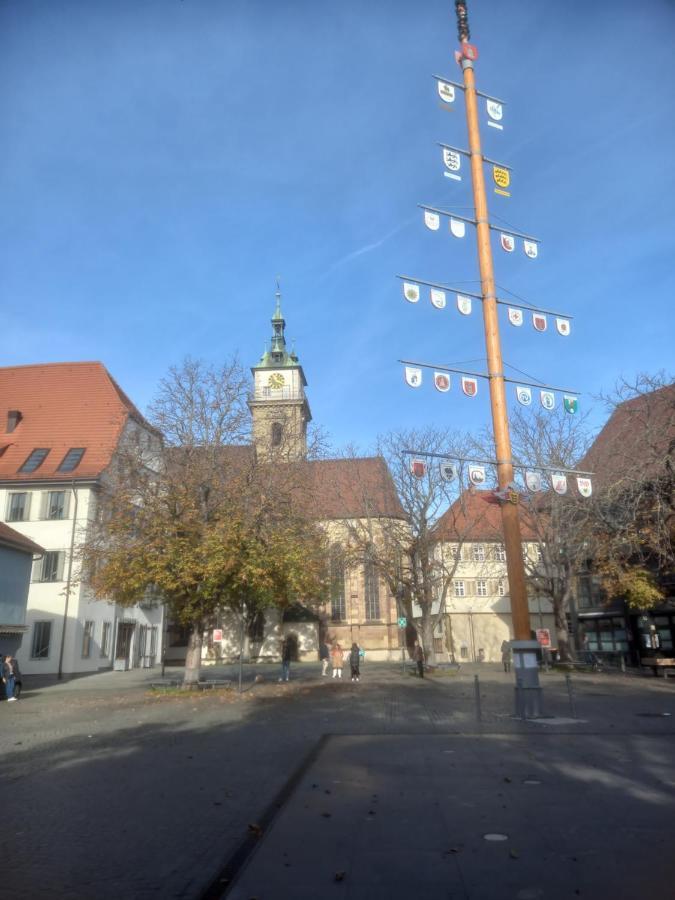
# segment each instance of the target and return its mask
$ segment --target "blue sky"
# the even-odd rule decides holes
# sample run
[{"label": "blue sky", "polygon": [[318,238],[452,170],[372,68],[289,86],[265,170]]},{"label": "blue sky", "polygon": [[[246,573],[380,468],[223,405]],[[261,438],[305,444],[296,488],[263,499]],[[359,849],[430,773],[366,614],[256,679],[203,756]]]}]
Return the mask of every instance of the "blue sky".
[{"label": "blue sky", "polygon": [[[281,275],[284,313],[306,374],[314,419],[328,430],[335,445],[370,446],[378,432],[432,424],[477,430],[490,419],[486,389],[470,401],[455,386],[449,394],[405,387],[399,357],[485,369],[480,310],[469,317],[403,301],[396,273],[478,289],[474,229],[462,241],[424,228],[418,202],[470,214],[471,186],[446,180],[436,141],[467,146],[463,98],[451,113],[440,109],[432,73],[460,81],[453,2],[212,0],[0,0],[0,284],[2,365],[99,358],[142,409],[169,366],[189,354],[215,362],[237,351],[246,365],[256,364],[270,331],[276,276]],[[489,212],[542,239],[538,260],[494,248],[496,283],[528,301],[575,316],[570,338],[501,324],[505,362],[550,384],[576,388],[597,426],[606,412],[592,397],[623,375],[672,368],[673,302],[675,295],[675,112],[675,4],[666,0],[520,3],[468,0],[478,87],[507,101],[502,134],[482,125],[483,153],[513,166],[512,198],[491,197]]]}]

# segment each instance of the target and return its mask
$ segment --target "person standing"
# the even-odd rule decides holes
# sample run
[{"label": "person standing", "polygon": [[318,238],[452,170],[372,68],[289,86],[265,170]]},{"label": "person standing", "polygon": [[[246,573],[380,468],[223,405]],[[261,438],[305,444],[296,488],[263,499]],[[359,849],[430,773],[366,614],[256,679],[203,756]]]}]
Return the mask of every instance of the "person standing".
[{"label": "person standing", "polygon": [[331,651],[332,671],[332,678],[342,678],[342,670],[344,658],[343,657],[343,652],[339,642],[336,641]]},{"label": "person standing", "polygon": [[360,678],[360,649],[357,643],[353,641],[349,656],[351,672],[351,682],[359,682]]},{"label": "person standing", "polygon": [[290,678],[291,653],[292,649],[290,639],[284,638],[282,645],[281,655],[282,661],[282,673],[279,682],[288,682]]},{"label": "person standing", "polygon": [[328,646],[325,641],[325,639],[321,639],[319,646],[319,654],[322,665],[322,676],[327,676],[327,672],[330,660],[330,654]]},{"label": "person standing", "polygon": [[12,702],[16,700],[14,696],[15,680],[15,671],[11,655],[7,655],[3,657],[2,672],[2,679],[5,689],[7,702]]},{"label": "person standing", "polygon": [[511,646],[509,641],[503,640],[501,647],[501,653],[503,665],[505,673],[509,673],[511,669]]},{"label": "person standing", "polygon": [[414,651],[413,656],[417,666],[417,670],[419,678],[424,678],[424,650],[419,642],[415,642]]}]

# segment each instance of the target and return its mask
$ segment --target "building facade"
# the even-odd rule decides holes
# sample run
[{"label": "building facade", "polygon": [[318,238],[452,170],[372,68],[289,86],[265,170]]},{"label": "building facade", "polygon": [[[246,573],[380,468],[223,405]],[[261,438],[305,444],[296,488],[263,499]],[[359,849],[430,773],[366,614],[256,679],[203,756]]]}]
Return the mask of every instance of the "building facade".
[{"label": "building facade", "polygon": [[98,492],[126,441],[142,441],[151,452],[158,449],[160,439],[99,362],[24,366],[0,369],[0,413],[5,434],[0,434],[0,519],[44,549],[43,555],[33,561],[25,622],[26,632],[16,655],[24,674],[71,674],[151,665],[161,656],[163,607],[154,603],[125,608],[95,597],[81,576],[78,552],[96,516]]},{"label": "building facade", "polygon": [[[449,576],[442,616],[435,638],[437,652],[443,652],[456,661],[501,661],[502,643],[514,638],[500,507],[488,501],[490,492],[468,489],[438,521],[435,531],[438,539],[435,552],[441,557],[441,567]],[[553,644],[556,638],[551,600],[528,588],[528,601],[533,639],[547,630]],[[540,545],[526,522],[521,522],[523,556],[527,570],[533,571],[540,559]]]},{"label": "building facade", "polygon": [[8,654],[15,656],[28,629],[26,622],[26,611],[33,561],[42,557],[44,553],[43,548],[10,527],[0,522],[0,655]]}]

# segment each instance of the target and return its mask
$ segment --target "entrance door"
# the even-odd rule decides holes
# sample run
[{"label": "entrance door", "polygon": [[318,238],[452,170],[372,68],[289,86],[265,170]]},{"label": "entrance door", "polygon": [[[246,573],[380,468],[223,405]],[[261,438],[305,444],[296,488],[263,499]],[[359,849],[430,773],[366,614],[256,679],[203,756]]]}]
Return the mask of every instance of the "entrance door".
[{"label": "entrance door", "polygon": [[131,652],[133,635],[135,627],[135,623],[130,623],[120,622],[118,626],[115,656],[115,669],[120,670],[126,670],[130,668],[131,662]]}]

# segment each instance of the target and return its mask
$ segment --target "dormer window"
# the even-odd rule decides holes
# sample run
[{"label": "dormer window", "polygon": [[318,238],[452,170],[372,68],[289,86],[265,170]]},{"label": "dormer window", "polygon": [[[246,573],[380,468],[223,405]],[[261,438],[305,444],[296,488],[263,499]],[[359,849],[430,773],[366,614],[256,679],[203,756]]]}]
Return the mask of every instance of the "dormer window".
[{"label": "dormer window", "polygon": [[15,429],[22,419],[22,413],[18,410],[9,410],[7,416],[7,424],[6,429],[7,433],[12,433]]},{"label": "dormer window", "polygon": [[34,472],[41,466],[50,451],[50,448],[36,448],[31,453],[19,470],[19,472]]},{"label": "dormer window", "polygon": [[71,472],[78,466],[85,452],[85,448],[70,448],[58,467],[58,472]]}]

